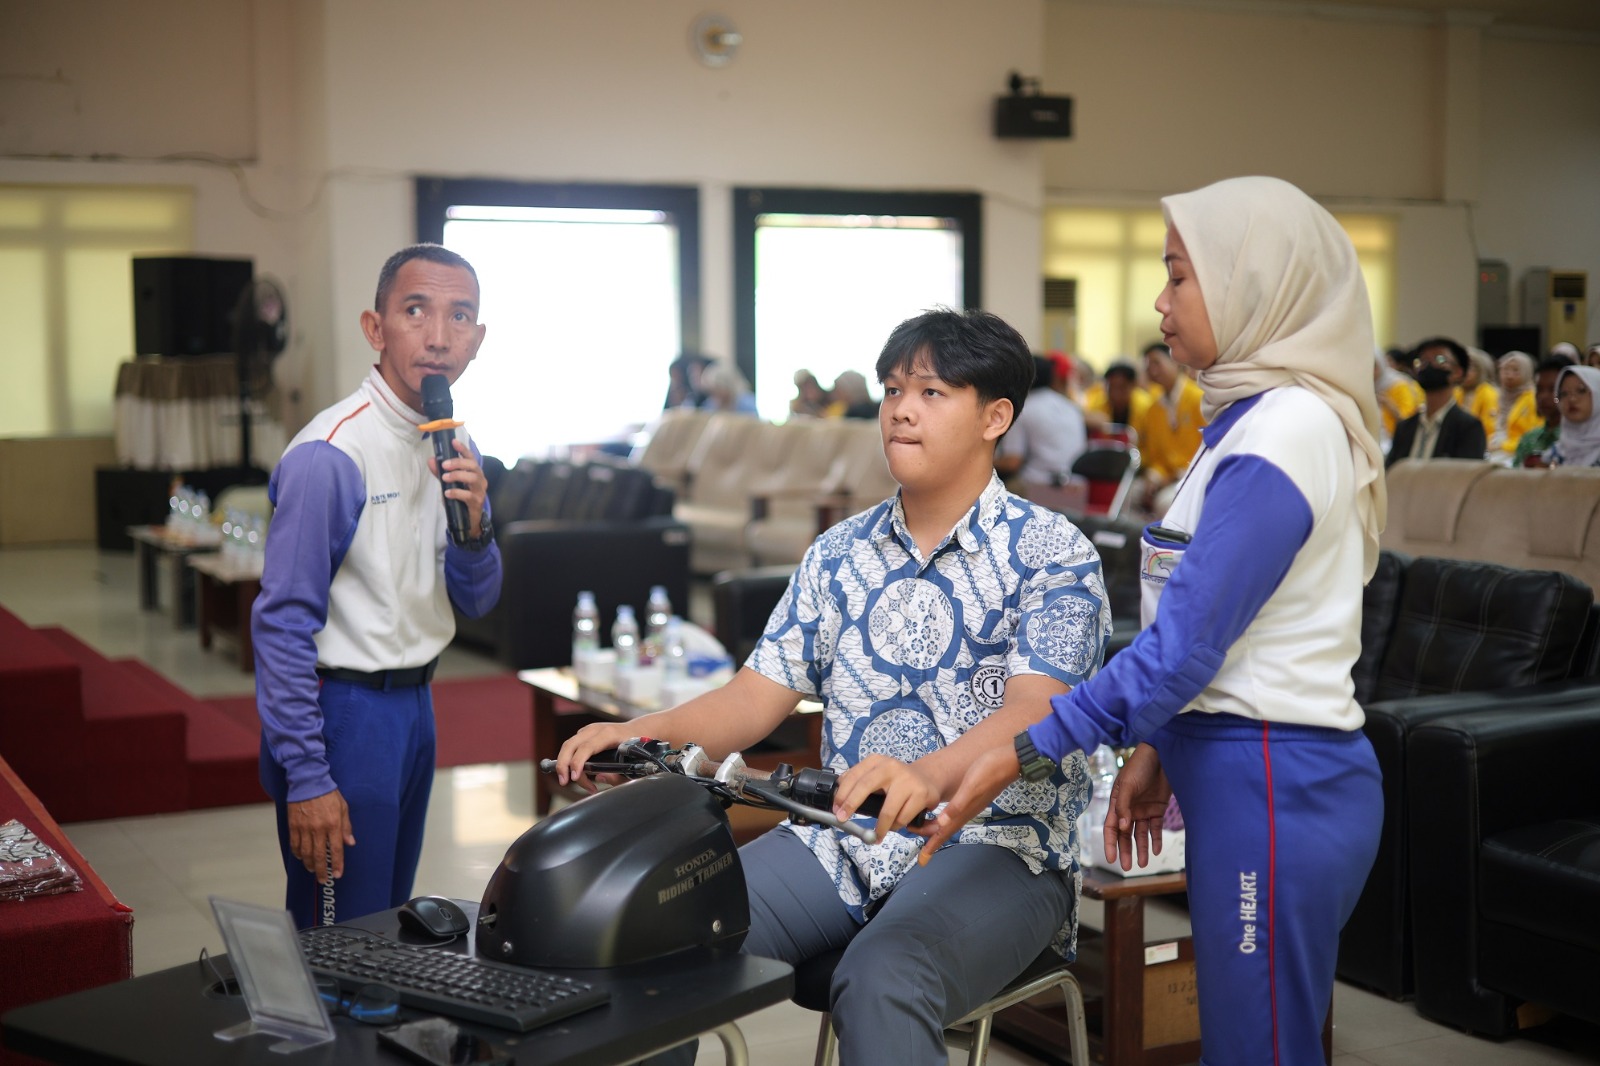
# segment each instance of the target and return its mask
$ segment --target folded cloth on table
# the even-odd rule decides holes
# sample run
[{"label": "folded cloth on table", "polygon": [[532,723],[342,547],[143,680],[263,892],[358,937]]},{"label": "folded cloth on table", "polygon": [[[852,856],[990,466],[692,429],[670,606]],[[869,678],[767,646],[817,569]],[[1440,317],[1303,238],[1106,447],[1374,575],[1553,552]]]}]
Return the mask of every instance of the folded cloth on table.
[{"label": "folded cloth on table", "polygon": [[50,847],[39,839],[29,828],[14,818],[0,826],[0,900],[19,900],[35,896],[81,891],[83,885],[77,872]]}]

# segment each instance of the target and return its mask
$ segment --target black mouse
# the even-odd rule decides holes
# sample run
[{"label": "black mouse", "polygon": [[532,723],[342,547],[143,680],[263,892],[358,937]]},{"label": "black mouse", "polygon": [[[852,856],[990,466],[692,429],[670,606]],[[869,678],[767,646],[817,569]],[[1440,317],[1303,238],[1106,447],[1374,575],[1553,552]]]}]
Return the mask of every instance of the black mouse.
[{"label": "black mouse", "polygon": [[466,915],[457,903],[442,896],[422,896],[412,899],[398,909],[399,922],[403,929],[438,938],[453,937],[466,933],[470,926]]}]

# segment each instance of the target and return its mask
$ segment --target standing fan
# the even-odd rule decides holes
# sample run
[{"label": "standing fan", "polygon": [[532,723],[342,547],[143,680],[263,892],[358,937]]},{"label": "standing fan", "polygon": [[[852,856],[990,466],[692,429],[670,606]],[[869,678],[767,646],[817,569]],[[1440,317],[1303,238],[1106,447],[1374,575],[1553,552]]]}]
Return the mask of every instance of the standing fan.
[{"label": "standing fan", "polygon": [[253,396],[267,393],[272,388],[271,362],[286,349],[289,338],[289,324],[286,300],[282,289],[276,280],[261,276],[245,286],[236,303],[232,314],[234,349],[237,364],[240,406],[240,466],[248,471],[253,466],[251,453]]}]

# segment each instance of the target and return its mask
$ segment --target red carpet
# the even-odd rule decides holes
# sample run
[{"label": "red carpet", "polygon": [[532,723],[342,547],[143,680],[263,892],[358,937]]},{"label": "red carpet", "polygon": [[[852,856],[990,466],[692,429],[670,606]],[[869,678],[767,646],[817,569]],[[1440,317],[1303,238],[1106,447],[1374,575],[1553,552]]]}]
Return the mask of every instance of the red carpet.
[{"label": "red carpet", "polygon": [[[439,767],[530,760],[532,753],[531,690],[511,673],[464,679],[436,679],[432,685],[438,736],[436,761]],[[254,729],[258,728],[254,697],[229,697],[206,701],[222,712]]]}]

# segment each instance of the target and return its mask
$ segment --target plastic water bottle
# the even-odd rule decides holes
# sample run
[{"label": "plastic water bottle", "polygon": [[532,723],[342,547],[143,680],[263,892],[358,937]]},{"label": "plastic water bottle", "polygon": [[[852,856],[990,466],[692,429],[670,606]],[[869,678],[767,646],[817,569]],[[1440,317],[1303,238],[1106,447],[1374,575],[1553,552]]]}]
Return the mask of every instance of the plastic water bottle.
[{"label": "plastic water bottle", "polygon": [[641,656],[641,665],[648,665],[660,659],[664,650],[665,631],[673,609],[665,587],[658,585],[651,588],[647,607],[645,633]]},{"label": "plastic water bottle", "polygon": [[592,591],[580,591],[573,615],[572,642],[572,666],[580,673],[594,657],[599,647],[600,616]]},{"label": "plastic water bottle", "polygon": [[246,525],[245,542],[245,549],[251,565],[260,567],[264,558],[265,541],[267,532],[267,523],[265,519],[259,516],[248,516]]},{"label": "plastic water bottle", "polygon": [[635,671],[639,667],[640,647],[640,635],[638,623],[632,607],[628,605],[620,605],[617,609],[616,617],[612,630],[612,642],[616,657],[615,669],[618,675]]},{"label": "plastic water bottle", "polygon": [[1089,757],[1089,775],[1094,794],[1107,797],[1120,769],[1115,752],[1107,745],[1101,744]]},{"label": "plastic water bottle", "polygon": [[668,686],[684,683],[688,677],[688,668],[685,645],[683,640],[681,619],[675,615],[669,617],[664,627],[662,657],[662,683],[664,692]]}]

